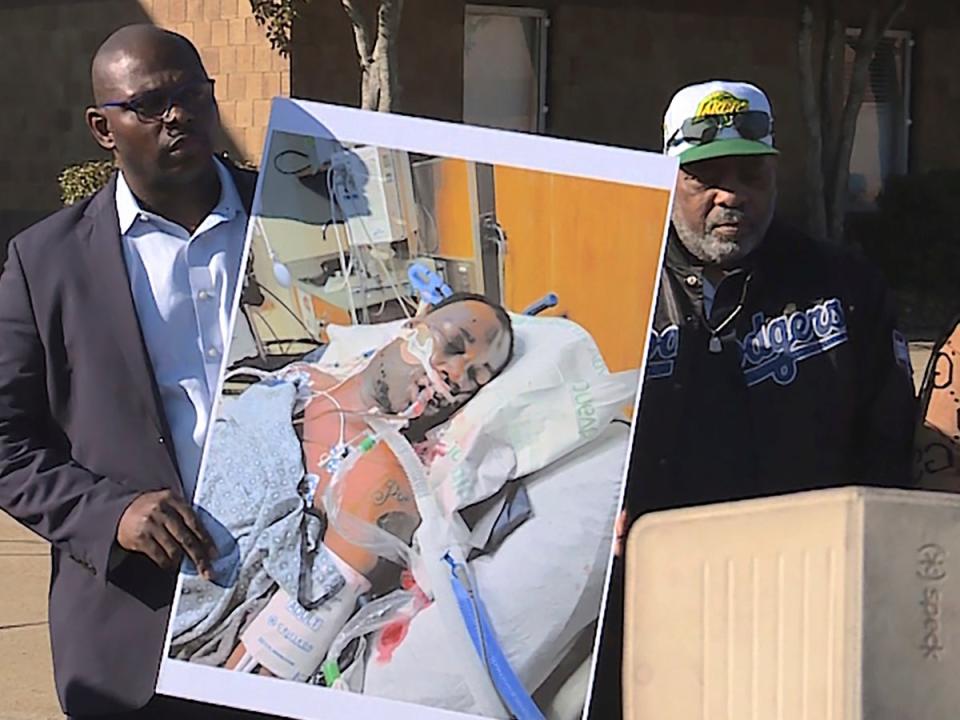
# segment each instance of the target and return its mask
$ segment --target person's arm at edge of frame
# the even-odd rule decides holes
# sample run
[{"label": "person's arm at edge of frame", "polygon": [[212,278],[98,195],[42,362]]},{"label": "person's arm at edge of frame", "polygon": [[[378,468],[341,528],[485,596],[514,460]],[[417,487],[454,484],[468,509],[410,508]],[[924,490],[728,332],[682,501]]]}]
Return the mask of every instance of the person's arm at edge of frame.
[{"label": "person's arm at edge of frame", "polygon": [[102,582],[106,582],[120,518],[131,503],[142,492],[125,486],[119,481],[98,475],[83,467],[72,458],[69,442],[49,415],[44,353],[17,238],[9,243],[6,265],[0,276],[0,508],[20,523],[58,547],[93,572]]}]

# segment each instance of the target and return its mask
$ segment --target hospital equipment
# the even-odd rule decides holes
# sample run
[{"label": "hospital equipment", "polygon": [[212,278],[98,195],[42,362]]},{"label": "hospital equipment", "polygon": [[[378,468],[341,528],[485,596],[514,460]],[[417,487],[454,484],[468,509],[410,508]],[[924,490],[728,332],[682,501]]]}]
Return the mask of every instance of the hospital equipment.
[{"label": "hospital equipment", "polygon": [[523,315],[537,315],[547,309],[554,307],[558,304],[559,300],[558,296],[554,293],[549,293],[523,310]]},{"label": "hospital equipment", "polygon": [[[409,568],[413,583],[361,607],[332,640],[325,634],[313,649],[329,642],[329,651],[310,680],[340,688],[497,717],[520,713],[504,709],[508,698],[516,699],[517,691],[491,677],[509,677],[509,667],[526,693],[540,686],[596,620],[610,549],[628,434],[625,426],[608,424],[634,402],[637,373],[609,374],[590,335],[570,321],[513,316],[517,352],[510,366],[461,409],[462,414],[477,405],[459,428],[435,438],[449,452],[445,471],[425,466],[400,430],[404,418],[369,417],[370,432],[338,444],[351,447],[338,469],[341,478],[329,484],[329,522],[354,539]],[[336,489],[348,480],[347,469],[378,442],[388,444],[408,476],[422,520],[411,547],[376,527],[337,512]],[[231,448],[248,451],[236,444],[281,432],[282,405],[267,415],[257,398],[288,397],[287,422],[306,397],[313,396],[302,372],[295,369],[269,375],[226,408],[228,424],[217,424],[209,450],[216,463],[229,463]],[[493,552],[468,561],[472,536],[458,509],[496,495],[507,483],[522,478],[534,512]],[[331,345],[315,367],[341,380],[351,376],[380,348],[400,337],[414,356],[427,357],[429,339],[410,334],[399,323],[330,328]],[[241,494],[257,490],[259,468],[224,473],[214,464],[204,479],[222,483],[221,488],[201,485],[199,502],[218,501],[239,484]],[[449,562],[465,569],[486,632],[478,635],[479,624],[464,617]],[[227,627],[233,614],[209,619],[191,604],[191,616],[176,625],[191,642],[201,642],[196,617],[207,627]],[[308,593],[322,604],[354,592],[321,572],[317,577],[325,591]],[[271,532],[274,537],[295,539],[293,505]],[[283,559],[296,560],[297,549],[269,560],[274,573]],[[280,582],[288,598],[295,597],[296,587]],[[221,437],[236,437],[233,446],[218,447]],[[192,647],[175,641],[181,657]],[[291,461],[300,459],[299,451],[290,447]],[[239,530],[248,544],[252,531]]]},{"label": "hospital equipment", "polygon": [[448,284],[433,270],[420,263],[412,263],[408,269],[408,275],[412,287],[423,300],[430,304],[434,305],[451,296],[453,292]]},{"label": "hospital equipment", "polygon": [[[422,280],[428,280],[434,302],[454,292],[474,292],[502,302],[504,237],[487,202],[492,196],[493,174],[464,161],[414,156],[403,151],[371,146],[345,146],[321,138],[275,133],[270,138],[261,202],[253,217],[253,251],[264,256],[257,263],[257,281],[283,300],[312,337],[321,338],[327,325],[389,320],[423,311],[414,301],[426,290]],[[249,324],[255,349],[269,348],[263,333],[282,339],[293,331],[285,309],[271,305],[255,309]],[[429,269],[423,275],[414,265]]]},{"label": "hospital equipment", "polygon": [[307,610],[280,588],[240,635],[246,652],[235,670],[249,673],[258,665],[264,667],[274,675],[287,680],[306,681],[312,676],[325,657],[330,644],[343,625],[354,612],[357,599],[370,589],[369,582],[331,552],[331,556],[346,579],[345,585],[334,597],[311,610]]},{"label": "hospital equipment", "polygon": [[[626,429],[611,436],[605,425],[628,405],[637,385],[636,372],[610,376],[589,336],[574,324],[560,319],[531,319],[513,316],[518,353],[513,365],[460,411],[465,415],[459,430],[447,426],[447,464],[431,466],[422,479],[404,439],[389,433],[399,457],[406,457],[413,485],[427,484],[417,495],[422,514],[433,513],[430,535],[418,530],[419,552],[413,562],[423,562],[426,544],[434,541],[434,561],[415,575],[425,591],[440,590],[440,599],[413,618],[409,633],[389,664],[370,664],[361,678],[366,692],[435,705],[439,674],[444,707],[503,716],[495,709],[501,700],[482,687],[489,682],[484,663],[462,666],[476,652],[451,587],[445,543],[451,543],[462,553],[465,534],[456,519],[455,510],[493,495],[507,478],[533,476],[554,465],[559,476],[529,488],[535,507],[535,517],[514,531],[518,537],[491,557],[475,560],[482,595],[497,609],[492,616],[499,640],[527,686],[537,687],[555,667],[554,659],[596,618],[626,448]],[[330,329],[334,343],[323,360],[331,370],[364,348],[382,347],[398,331],[388,325]],[[509,612],[520,575],[541,588],[544,605],[535,612]],[[580,463],[596,464],[609,457],[608,486],[601,483],[595,472],[580,470]],[[531,531],[542,551],[533,565],[529,552],[520,551],[521,537]],[[569,537],[555,538],[555,523],[559,517],[579,519]],[[581,460],[562,461],[591,440],[597,447]],[[441,632],[448,642],[438,654],[434,632]],[[464,430],[476,424],[488,429],[478,433]],[[591,481],[578,490],[568,483],[582,483],[587,476]],[[591,568],[592,580],[580,574],[583,567]],[[451,637],[449,629],[459,627],[460,633]]]}]

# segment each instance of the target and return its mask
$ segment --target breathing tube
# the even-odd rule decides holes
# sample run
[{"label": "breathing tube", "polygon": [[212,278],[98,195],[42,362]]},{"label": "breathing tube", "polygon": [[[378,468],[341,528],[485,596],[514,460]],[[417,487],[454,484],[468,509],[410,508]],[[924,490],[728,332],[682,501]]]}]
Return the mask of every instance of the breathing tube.
[{"label": "breathing tube", "polygon": [[[337,663],[341,653],[353,639],[387,627],[402,617],[408,621],[426,604],[425,596],[432,597],[446,632],[444,640],[460,659],[460,675],[470,690],[476,713],[494,717],[503,717],[505,713],[520,720],[542,720],[542,716],[514,673],[497,641],[490,622],[473,586],[465,577],[466,560],[462,550],[465,538],[451,518],[445,516],[430,487],[424,466],[411,445],[401,433],[409,420],[422,414],[435,392],[451,400],[449,389],[432,364],[434,337],[428,330],[409,328],[402,348],[407,359],[414,359],[424,368],[429,384],[406,410],[394,418],[372,415],[366,421],[372,432],[360,445],[371,449],[382,441],[387,444],[408,478],[421,519],[417,534],[418,552],[383,529],[362,521],[340,509],[345,477],[364,452],[351,452],[338,467],[326,490],[324,502],[330,522],[348,540],[411,569],[421,595],[402,590],[379,599],[362,608],[347,624],[331,645],[321,669],[329,686],[347,689]],[[461,568],[464,572],[450,572],[450,568]]]},{"label": "breathing tube", "polygon": [[490,620],[465,566],[457,562],[448,554],[444,558],[450,568],[450,579],[460,612],[476,651],[487,670],[501,700],[516,720],[544,720],[544,716],[514,671],[498,641]]},{"label": "breathing tube", "polygon": [[421,523],[417,531],[418,554],[413,559],[412,571],[417,583],[433,600],[446,632],[444,642],[460,657],[459,675],[468,687],[475,703],[473,712],[491,717],[504,717],[505,708],[487,670],[474,650],[469,632],[460,614],[458,601],[448,577],[447,556],[465,564],[462,548],[466,541],[450,518],[444,516],[438,503],[430,489],[425,469],[414,449],[394,425],[372,417],[369,422],[372,428],[389,447],[409,478],[421,518]]},{"label": "breathing tube", "polygon": [[[377,412],[347,414],[363,415],[370,430],[348,441],[342,437],[324,463],[332,475],[323,495],[328,522],[348,541],[410,570],[417,587],[399,590],[366,604],[344,623],[343,627],[329,642],[320,670],[328,686],[349,690],[338,666],[340,656],[352,640],[375,632],[385,632],[393,623],[410,621],[432,599],[446,632],[444,640],[460,660],[458,671],[473,697],[475,713],[492,717],[514,717],[520,720],[542,720],[542,716],[510,667],[474,587],[466,573],[465,529],[446,516],[430,488],[425,468],[409,441],[400,433],[412,419],[420,416],[436,394],[453,401],[451,390],[432,364],[435,338],[426,326],[404,328],[400,354],[407,363],[421,365],[429,382],[405,410],[391,417]],[[349,474],[358,461],[382,442],[388,446],[408,477],[420,517],[415,549],[382,528],[341,509]],[[308,473],[308,504],[312,503],[320,478]],[[342,415],[347,413],[331,394],[330,390],[309,393],[328,398]]]}]

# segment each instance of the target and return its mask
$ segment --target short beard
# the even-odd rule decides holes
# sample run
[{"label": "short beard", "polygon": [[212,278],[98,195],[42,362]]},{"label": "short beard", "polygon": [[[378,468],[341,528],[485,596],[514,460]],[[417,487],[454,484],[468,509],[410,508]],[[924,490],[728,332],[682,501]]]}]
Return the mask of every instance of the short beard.
[{"label": "short beard", "polygon": [[708,265],[729,266],[745,258],[761,244],[772,221],[774,203],[771,203],[771,211],[753,233],[729,240],[716,237],[709,233],[698,232],[685,223],[676,208],[673,213],[672,221],[678,237],[683,246],[695,257]]}]

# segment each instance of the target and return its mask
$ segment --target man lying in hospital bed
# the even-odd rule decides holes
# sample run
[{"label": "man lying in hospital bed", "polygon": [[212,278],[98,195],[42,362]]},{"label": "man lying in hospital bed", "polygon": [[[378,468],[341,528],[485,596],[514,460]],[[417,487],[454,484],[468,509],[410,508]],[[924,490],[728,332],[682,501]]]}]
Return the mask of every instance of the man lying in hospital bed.
[{"label": "man lying in hospital bed", "polygon": [[[508,317],[478,300],[452,299],[417,322],[330,329],[331,344],[319,363],[293,365],[252,387],[223,410],[214,429],[197,501],[222,550],[214,583],[189,574],[184,579],[172,633],[172,657],[322,684],[445,708],[505,717],[505,710],[469,671],[471,646],[443,641],[454,636],[436,578],[418,566],[418,551],[429,544],[419,528],[425,486],[443,524],[444,542],[458,545],[509,663],[528,692],[543,687],[569,650],[597,618],[626,450],[628,427],[609,424],[633,403],[637,373],[609,374],[589,334],[567,320]],[[383,428],[379,416],[405,416],[405,437]],[[397,574],[383,571],[408,565],[401,591]],[[397,446],[418,439],[417,454]],[[516,334],[515,358],[498,378],[510,356]],[[418,489],[411,486],[410,475],[423,476]],[[299,628],[294,637],[276,628]],[[458,407],[452,420],[434,428]]]}]

